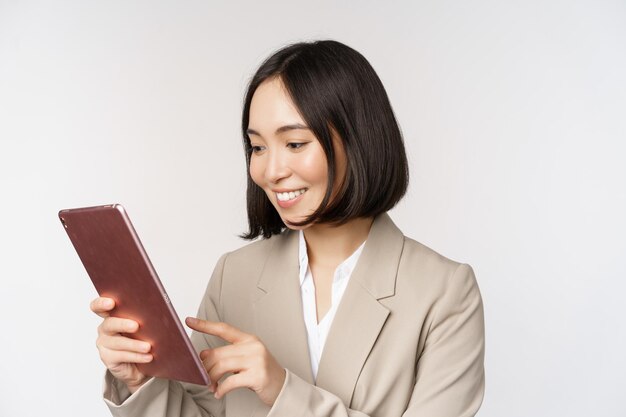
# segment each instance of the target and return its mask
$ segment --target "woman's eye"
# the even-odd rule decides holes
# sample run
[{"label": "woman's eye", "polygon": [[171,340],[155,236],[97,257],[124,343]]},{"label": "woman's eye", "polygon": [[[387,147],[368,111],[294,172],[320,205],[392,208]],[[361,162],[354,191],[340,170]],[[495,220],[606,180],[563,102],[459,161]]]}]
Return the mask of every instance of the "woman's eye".
[{"label": "woman's eye", "polygon": [[303,147],[303,146],[307,144],[306,142],[291,142],[287,144],[287,147],[293,149],[299,149]]},{"label": "woman's eye", "polygon": [[251,152],[257,154],[261,152],[264,148],[265,147],[260,146],[256,146],[254,145],[250,147]]}]

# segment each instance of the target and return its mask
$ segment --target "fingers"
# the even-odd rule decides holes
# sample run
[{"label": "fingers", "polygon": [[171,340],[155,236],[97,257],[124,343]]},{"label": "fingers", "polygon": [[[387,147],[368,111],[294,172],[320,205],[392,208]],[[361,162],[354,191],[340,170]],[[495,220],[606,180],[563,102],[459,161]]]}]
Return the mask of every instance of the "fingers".
[{"label": "fingers", "polygon": [[197,331],[219,337],[224,340],[234,344],[242,342],[254,337],[226,323],[203,320],[191,317],[187,317],[186,322],[187,326]]},{"label": "fingers", "polygon": [[131,393],[137,390],[149,377],[141,372],[136,365],[151,362],[153,357],[150,344],[140,340],[135,340],[125,336],[121,333],[135,333],[139,328],[139,323],[133,320],[109,316],[116,304],[114,299],[106,297],[99,297],[90,302],[90,309],[96,314],[104,319],[98,327],[98,336],[96,343],[101,360],[113,376],[127,385]]},{"label": "fingers", "polygon": [[109,335],[113,335],[121,333],[133,333],[137,331],[139,327],[139,324],[133,320],[114,317],[106,317],[100,325],[99,328],[99,333]]},{"label": "fingers", "polygon": [[154,357],[150,354],[151,346],[149,343],[117,334],[112,335],[103,333],[96,339],[96,345],[100,353],[100,357],[107,367],[115,366],[124,363],[143,363],[150,362]]},{"label": "fingers", "polygon": [[123,336],[115,336],[103,335],[98,339],[99,345],[105,348],[112,350],[123,351],[127,351],[139,353],[149,353],[151,349],[150,343],[138,340],[133,339]]},{"label": "fingers", "polygon": [[215,392],[218,387],[219,382],[227,373],[236,374],[248,372],[252,368],[259,363],[258,358],[255,354],[256,348],[250,344],[244,345],[229,345],[213,349],[207,349],[200,352],[200,357],[212,384],[208,387],[211,392]]},{"label": "fingers", "polygon": [[148,363],[153,360],[153,356],[148,353],[143,353],[128,351],[107,349],[106,347],[102,347],[98,350],[100,351],[100,356],[104,364],[109,368],[117,366],[124,363]]},{"label": "fingers", "polygon": [[104,318],[109,316],[109,312],[115,307],[115,302],[113,299],[105,297],[99,297],[95,299],[90,303],[90,309],[99,316]]},{"label": "fingers", "polygon": [[[286,372],[257,337],[253,335],[249,335],[222,323],[209,322],[200,320],[201,323],[187,320],[191,327],[197,330],[211,332],[208,334],[221,335],[225,339],[238,340],[243,337],[243,341],[212,349],[206,349],[200,352],[200,357],[212,383],[209,388],[210,392],[215,392],[215,397],[220,398],[235,388],[246,387],[254,391],[262,402],[269,406],[273,405],[283,386],[286,376]],[[223,377],[230,374],[227,378]]]},{"label": "fingers", "polygon": [[232,357],[228,357],[212,363],[210,367],[206,367],[209,378],[212,383],[211,389],[215,391],[218,386],[219,382],[223,377],[225,375],[229,373],[233,374],[237,374],[246,370],[249,368],[249,360],[243,356],[236,356]]},{"label": "fingers", "polygon": [[104,364],[110,369],[124,363],[147,363],[152,361],[153,357],[150,353],[151,347],[149,343],[133,339],[119,335],[100,335],[97,340],[96,344],[100,353],[100,356]]},{"label": "fingers", "polygon": [[249,379],[250,379],[246,373],[238,373],[230,376],[223,380],[217,387],[214,394],[215,398],[219,399],[225,395],[229,392],[237,388],[245,387],[249,387],[251,384]]}]

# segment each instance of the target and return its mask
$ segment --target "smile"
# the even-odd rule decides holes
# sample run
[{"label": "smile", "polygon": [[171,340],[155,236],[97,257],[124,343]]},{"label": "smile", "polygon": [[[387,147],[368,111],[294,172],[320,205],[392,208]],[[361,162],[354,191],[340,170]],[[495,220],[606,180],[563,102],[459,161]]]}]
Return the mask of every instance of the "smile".
[{"label": "smile", "polygon": [[279,201],[284,202],[295,199],[308,190],[304,188],[299,190],[288,192],[284,192],[276,193],[277,199]]}]

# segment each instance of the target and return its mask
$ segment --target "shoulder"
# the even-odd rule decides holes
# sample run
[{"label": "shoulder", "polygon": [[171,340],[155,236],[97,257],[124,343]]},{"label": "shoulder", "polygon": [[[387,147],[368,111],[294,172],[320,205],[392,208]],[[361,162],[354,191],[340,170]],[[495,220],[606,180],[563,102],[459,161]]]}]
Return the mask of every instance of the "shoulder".
[{"label": "shoulder", "polygon": [[244,261],[248,262],[253,261],[265,260],[272,250],[283,250],[296,239],[297,242],[297,232],[287,229],[279,234],[266,239],[263,238],[256,240],[230,252],[224,254],[223,257],[227,259],[227,262],[232,263]]},{"label": "shoulder", "polygon": [[411,238],[404,236],[404,241],[402,253],[398,267],[397,285],[401,287],[411,287],[418,294],[429,297],[434,301],[443,297],[462,298],[470,296],[479,297],[479,292],[473,269],[470,265],[453,260],[423,244]]},{"label": "shoulder", "polygon": [[[284,252],[285,247],[289,246],[289,242],[293,242],[294,232],[287,230],[280,234],[267,239],[260,239],[245,245],[235,250],[223,254],[218,263],[222,268],[222,273],[229,281],[243,279],[249,282],[252,277],[258,276],[265,266],[272,252]],[[238,284],[233,282],[233,286]]]},{"label": "shoulder", "polygon": [[282,238],[284,238],[285,232],[279,235],[275,235],[268,239],[260,239],[247,244],[235,250],[228,252],[223,255],[226,263],[239,263],[243,261],[248,262],[251,260],[264,259],[269,253],[276,242]]},{"label": "shoulder", "polygon": [[431,248],[409,237],[404,236],[404,241],[402,257],[402,261],[406,262],[419,263],[421,268],[426,268],[430,270],[443,272],[455,269],[460,265],[460,263],[445,256]]}]

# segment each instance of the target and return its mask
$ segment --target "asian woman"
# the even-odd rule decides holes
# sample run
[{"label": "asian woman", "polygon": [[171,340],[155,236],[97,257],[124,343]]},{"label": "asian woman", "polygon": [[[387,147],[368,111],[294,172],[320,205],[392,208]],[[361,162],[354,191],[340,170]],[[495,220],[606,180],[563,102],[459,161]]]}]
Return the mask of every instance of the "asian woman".
[{"label": "asian woman", "polygon": [[386,213],[402,199],[408,186],[408,164],[402,136],[383,85],[368,61],[354,49],[333,40],[292,44],[275,52],[259,67],[248,87],[243,107],[242,132],[248,172],[247,206],[249,230],[242,237],[256,241],[220,257],[195,318],[187,318],[193,343],[212,381],[210,387],[145,376],[134,365],[151,361],[150,344],[121,335],[137,331],[136,321],[108,316],[115,301],[99,297],[91,303],[91,310],[103,318],[96,343],[106,370],[104,398],[114,416],[319,416],[458,417],[473,416],[479,408],[484,394],[484,319],[480,293],[471,266],[450,260],[403,234]]}]

